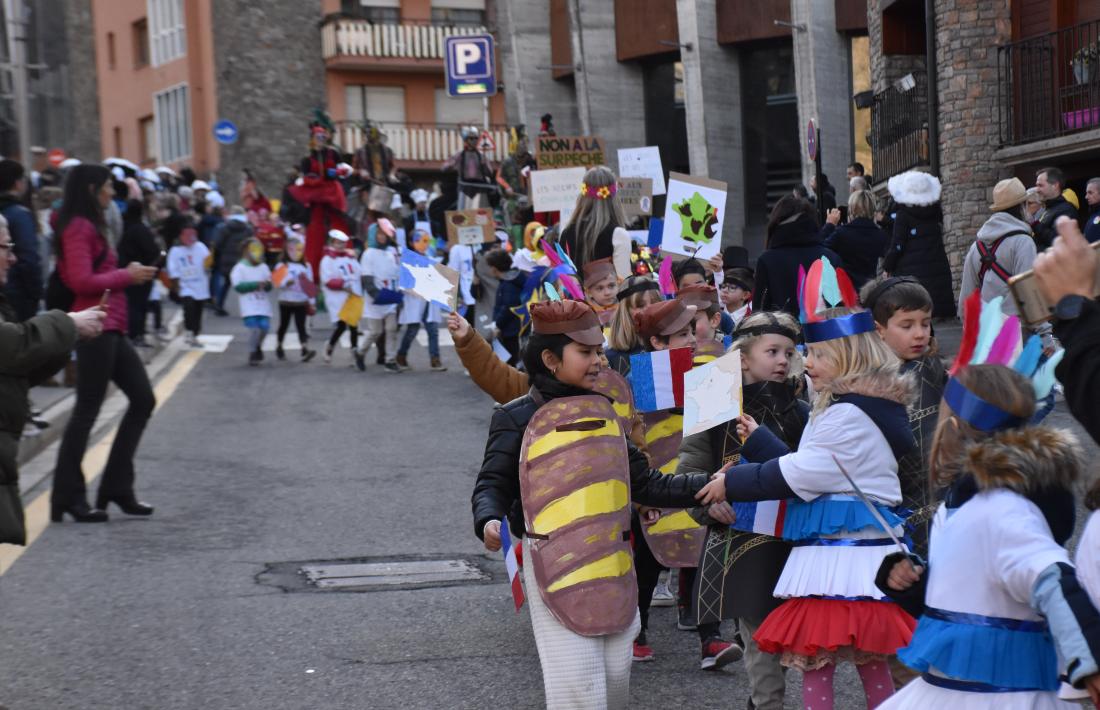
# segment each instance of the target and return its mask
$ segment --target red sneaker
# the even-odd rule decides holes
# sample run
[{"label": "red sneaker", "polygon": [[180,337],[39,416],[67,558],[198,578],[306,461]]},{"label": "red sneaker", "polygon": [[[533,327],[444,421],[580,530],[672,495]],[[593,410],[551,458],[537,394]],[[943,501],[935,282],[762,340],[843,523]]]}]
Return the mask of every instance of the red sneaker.
[{"label": "red sneaker", "polygon": [[647,642],[644,632],[638,635],[633,645],[633,662],[647,662],[655,660],[654,652]]},{"label": "red sneaker", "polygon": [[743,647],[735,642],[731,643],[716,637],[703,642],[701,653],[701,670],[716,670],[741,659],[744,651]]}]

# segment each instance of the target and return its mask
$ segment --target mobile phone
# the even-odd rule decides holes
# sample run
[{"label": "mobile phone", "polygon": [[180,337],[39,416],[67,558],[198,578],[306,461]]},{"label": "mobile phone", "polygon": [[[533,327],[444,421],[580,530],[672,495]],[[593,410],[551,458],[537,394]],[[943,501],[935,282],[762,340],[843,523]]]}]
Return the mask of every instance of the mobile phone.
[{"label": "mobile phone", "polygon": [[167,253],[162,250],[159,254],[158,258],[154,265],[158,268],[163,268],[164,264],[165,265]]},{"label": "mobile phone", "polygon": [[[1028,326],[1034,326],[1052,319],[1056,304],[1048,303],[1034,278],[1034,271],[1030,270],[1009,278],[1008,285],[1018,306],[1019,315],[1023,323]],[[1093,290],[1093,297],[1100,297],[1100,270],[1098,270]],[[1091,245],[1093,249],[1100,250],[1100,241]]]},{"label": "mobile phone", "polygon": [[108,289],[104,291],[99,304],[98,307],[102,309],[107,309],[108,305],[109,298],[112,290]]}]

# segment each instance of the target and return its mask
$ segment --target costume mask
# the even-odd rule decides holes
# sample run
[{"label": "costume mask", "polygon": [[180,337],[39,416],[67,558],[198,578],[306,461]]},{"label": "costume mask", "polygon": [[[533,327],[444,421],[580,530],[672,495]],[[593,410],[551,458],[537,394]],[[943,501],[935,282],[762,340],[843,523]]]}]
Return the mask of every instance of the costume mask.
[{"label": "costume mask", "polygon": [[302,260],[304,252],[303,244],[297,240],[289,240],[286,247],[287,255],[291,262],[300,263]]},{"label": "costume mask", "polygon": [[250,242],[247,247],[246,253],[250,262],[254,264],[258,264],[263,260],[264,254],[264,246],[258,242]]}]

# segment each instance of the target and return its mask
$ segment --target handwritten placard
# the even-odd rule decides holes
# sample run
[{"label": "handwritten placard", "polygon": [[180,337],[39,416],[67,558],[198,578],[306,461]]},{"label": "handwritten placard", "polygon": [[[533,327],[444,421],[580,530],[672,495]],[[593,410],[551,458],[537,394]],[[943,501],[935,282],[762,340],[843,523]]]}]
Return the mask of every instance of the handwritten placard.
[{"label": "handwritten placard", "polygon": [[666,193],[666,186],[659,148],[655,146],[618,149],[619,173],[620,177],[649,177],[652,181],[652,195],[662,195]]},{"label": "handwritten placard", "polygon": [[533,208],[537,212],[560,212],[572,210],[580,193],[580,186],[586,170],[580,167],[551,170],[539,169],[531,173],[531,192]]},{"label": "handwritten placard", "polygon": [[651,178],[625,177],[618,180],[618,195],[626,217],[648,216],[652,214],[652,198],[653,182]]},{"label": "handwritten placard", "polygon": [[458,244],[477,245],[487,242],[495,242],[494,224],[492,210],[486,208],[473,210],[455,211],[449,211],[445,213],[445,219],[447,234],[447,239],[450,244]]},{"label": "handwritten placard", "polygon": [[589,168],[605,164],[606,160],[605,144],[601,138],[593,136],[538,136],[536,144],[536,158],[539,170],[580,167]]}]

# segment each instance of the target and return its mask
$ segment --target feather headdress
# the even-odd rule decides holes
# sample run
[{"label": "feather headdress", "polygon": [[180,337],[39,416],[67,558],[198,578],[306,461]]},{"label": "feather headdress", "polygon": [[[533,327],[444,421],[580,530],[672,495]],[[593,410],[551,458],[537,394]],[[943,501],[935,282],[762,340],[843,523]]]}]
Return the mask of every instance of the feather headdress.
[{"label": "feather headdress", "polygon": [[827,257],[823,257],[812,264],[808,272],[800,265],[798,280],[800,319],[804,325],[803,333],[807,343],[820,342],[874,331],[875,325],[870,311],[861,311],[847,315],[826,319],[821,312],[836,307],[859,308],[858,295],[850,279],[843,269],[835,268]]}]

